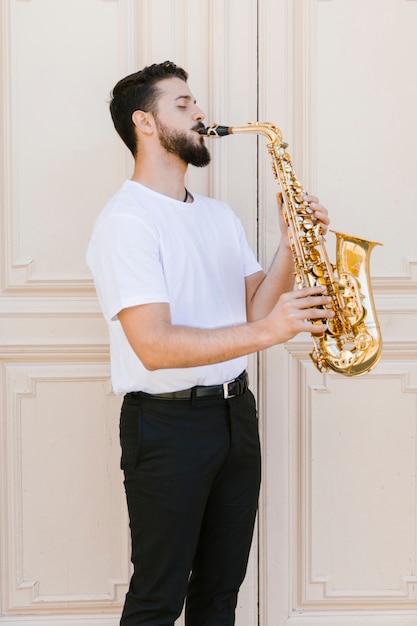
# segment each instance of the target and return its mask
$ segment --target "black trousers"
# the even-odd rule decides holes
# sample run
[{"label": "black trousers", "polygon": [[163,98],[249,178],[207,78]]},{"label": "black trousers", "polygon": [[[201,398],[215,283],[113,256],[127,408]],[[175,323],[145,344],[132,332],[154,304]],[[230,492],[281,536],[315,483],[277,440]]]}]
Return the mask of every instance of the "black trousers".
[{"label": "black trousers", "polygon": [[120,624],[124,626],[173,626],[186,601],[186,626],[230,626],[234,625],[238,591],[245,576],[258,503],[260,480],[260,448],[255,400],[252,393],[248,390],[233,399],[195,398],[191,400],[172,400],[149,398],[141,394],[128,394],[124,400],[121,413],[120,432],[122,451],[122,465],[131,528],[133,573]]}]

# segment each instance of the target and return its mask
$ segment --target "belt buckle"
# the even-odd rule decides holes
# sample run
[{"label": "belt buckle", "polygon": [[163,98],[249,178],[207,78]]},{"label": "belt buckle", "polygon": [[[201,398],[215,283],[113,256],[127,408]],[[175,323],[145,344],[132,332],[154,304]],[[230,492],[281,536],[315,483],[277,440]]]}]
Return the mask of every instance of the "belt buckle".
[{"label": "belt buckle", "polygon": [[233,381],[230,381],[223,383],[223,395],[224,399],[227,399],[235,397],[238,394],[229,394],[229,384],[232,384],[230,383],[235,382],[235,380],[231,380]]}]

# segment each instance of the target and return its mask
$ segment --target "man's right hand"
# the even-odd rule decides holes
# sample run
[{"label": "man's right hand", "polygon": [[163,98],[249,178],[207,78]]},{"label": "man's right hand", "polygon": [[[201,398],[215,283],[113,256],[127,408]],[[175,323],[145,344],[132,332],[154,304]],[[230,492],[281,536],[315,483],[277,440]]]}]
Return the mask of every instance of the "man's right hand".
[{"label": "man's right hand", "polygon": [[301,332],[308,332],[316,336],[321,336],[327,328],[326,323],[320,323],[319,320],[333,319],[334,315],[334,310],[326,308],[331,302],[331,298],[325,294],[325,287],[308,287],[299,289],[283,294],[279,299],[273,310],[265,319],[276,331],[276,339],[275,343],[283,343],[289,340]]}]

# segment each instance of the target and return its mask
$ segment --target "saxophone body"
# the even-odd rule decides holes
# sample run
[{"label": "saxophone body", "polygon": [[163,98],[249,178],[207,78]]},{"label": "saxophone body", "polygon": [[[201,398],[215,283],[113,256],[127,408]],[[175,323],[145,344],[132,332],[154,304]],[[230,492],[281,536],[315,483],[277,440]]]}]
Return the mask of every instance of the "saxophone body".
[{"label": "saxophone body", "polygon": [[255,122],[246,126],[236,127],[213,125],[201,130],[200,134],[210,137],[219,137],[237,133],[263,134],[269,140],[267,147],[275,179],[279,182],[283,198],[282,209],[288,232],[294,261],[296,285],[300,288],[319,285],[325,286],[332,302],[327,306],[335,312],[335,317],[327,321],[327,329],[321,337],[312,336],[314,344],[310,357],[320,372],[332,371],[351,377],[367,373],[376,365],[382,353],[382,340],[373,299],[370,276],[370,257],[372,250],[377,243],[333,231],[336,237],[336,263],[331,264],[325,245],[325,239],[318,224],[312,218],[308,203],[303,199],[306,192],[298,180],[280,130],[272,124]]}]

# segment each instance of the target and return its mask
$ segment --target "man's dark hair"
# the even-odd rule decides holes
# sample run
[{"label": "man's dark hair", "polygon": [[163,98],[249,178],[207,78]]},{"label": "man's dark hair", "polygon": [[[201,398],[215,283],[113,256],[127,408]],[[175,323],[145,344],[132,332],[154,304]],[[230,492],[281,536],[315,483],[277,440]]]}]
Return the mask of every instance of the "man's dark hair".
[{"label": "man's dark hair", "polygon": [[120,80],[115,86],[111,95],[110,112],[116,130],[135,158],[136,154],[137,144],[134,124],[132,120],[133,111],[140,110],[156,114],[159,91],[157,83],[165,79],[175,77],[187,82],[188,76],[187,72],[170,61],[149,66]]}]

